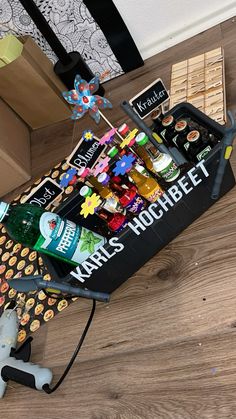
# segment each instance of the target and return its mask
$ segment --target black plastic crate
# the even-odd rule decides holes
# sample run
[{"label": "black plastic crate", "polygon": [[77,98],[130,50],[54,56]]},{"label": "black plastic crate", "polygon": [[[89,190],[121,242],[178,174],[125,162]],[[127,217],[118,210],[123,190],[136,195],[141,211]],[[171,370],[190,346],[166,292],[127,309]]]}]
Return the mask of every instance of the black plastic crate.
[{"label": "black plastic crate", "polygon": [[[150,204],[142,213],[131,221],[131,226],[126,228],[121,234],[113,236],[111,244],[106,243],[103,249],[99,249],[96,255],[97,262],[91,257],[84,263],[77,268],[73,268],[70,264],[63,263],[53,258],[49,258],[42,255],[43,259],[54,279],[60,281],[67,281],[74,285],[86,287],[92,290],[110,293],[116,289],[150,259],[211,206],[217,201],[211,199],[211,194],[219,161],[222,144],[219,142],[207,156],[203,166],[201,162],[171,184],[164,196],[154,204]],[[170,112],[176,119],[183,117],[189,117],[194,121],[207,129],[220,141],[224,135],[224,128],[191,105],[184,103],[174,107]],[[78,215],[81,202],[78,193],[75,193],[57,208],[57,213],[77,223],[82,221]],[[220,197],[229,191],[235,184],[235,179],[229,162],[225,172],[220,193]],[[84,225],[93,230],[93,217],[89,221],[83,220]],[[168,203],[163,204],[165,198]],[[95,229],[99,228],[98,224]]]}]

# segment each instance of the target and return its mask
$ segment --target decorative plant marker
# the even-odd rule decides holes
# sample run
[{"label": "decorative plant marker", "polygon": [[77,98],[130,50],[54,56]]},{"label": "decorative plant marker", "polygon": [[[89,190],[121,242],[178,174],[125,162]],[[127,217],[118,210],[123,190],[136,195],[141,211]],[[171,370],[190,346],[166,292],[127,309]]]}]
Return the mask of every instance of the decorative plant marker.
[{"label": "decorative plant marker", "polygon": [[113,140],[115,133],[116,135],[117,129],[118,128],[112,128],[112,129],[105,133],[101,139],[99,140],[99,144],[103,145],[105,144],[109,144]]},{"label": "decorative plant marker", "polygon": [[106,157],[98,161],[98,162],[93,170],[93,174],[94,176],[98,176],[101,173],[105,171],[109,164],[110,158],[111,157],[106,156]]},{"label": "decorative plant marker", "polygon": [[118,161],[117,161],[116,165],[113,170],[113,172],[115,175],[116,176],[123,175],[131,169],[134,161],[135,161],[135,157],[131,154],[127,155],[125,155]]},{"label": "decorative plant marker", "polygon": [[66,188],[69,184],[74,184],[77,180],[76,173],[77,175],[77,170],[75,168],[71,168],[65,173],[64,173],[61,179],[60,183],[60,187]]},{"label": "decorative plant marker", "polygon": [[101,203],[102,202],[98,194],[93,193],[91,196],[87,196],[85,199],[84,203],[81,206],[82,210],[80,212],[81,216],[82,214],[84,218],[87,218],[88,214],[93,215]]},{"label": "decorative plant marker", "polygon": [[129,145],[130,143],[135,137],[138,131],[138,129],[136,128],[132,130],[123,140],[120,145],[120,146],[123,150],[124,147]]}]

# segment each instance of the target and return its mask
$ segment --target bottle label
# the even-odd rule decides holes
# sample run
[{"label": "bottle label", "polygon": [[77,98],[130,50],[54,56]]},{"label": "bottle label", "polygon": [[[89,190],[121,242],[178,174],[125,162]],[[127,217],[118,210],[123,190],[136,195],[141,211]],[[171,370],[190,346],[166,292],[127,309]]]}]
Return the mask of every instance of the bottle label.
[{"label": "bottle label", "polygon": [[174,180],[178,177],[180,173],[180,169],[177,166],[172,160],[165,168],[158,172],[161,177],[167,182],[170,182]]},{"label": "bottle label", "polygon": [[142,194],[144,198],[148,200],[150,202],[155,202],[162,196],[164,192],[163,191],[159,185],[157,185],[155,189],[150,192],[146,194]]},{"label": "bottle label", "polygon": [[41,235],[40,236],[34,247],[35,249],[69,262],[73,264],[77,265],[85,260],[101,246],[106,243],[106,239],[99,235],[83,227],[81,227],[70,221],[59,217],[58,215],[50,212],[44,212],[40,218],[39,226]]},{"label": "bottle label", "polygon": [[121,205],[120,205],[118,200],[112,196],[108,198],[107,198],[103,204],[102,203],[102,207],[111,213],[115,213],[120,212],[120,213],[124,212],[124,210]]},{"label": "bottle label", "polygon": [[187,141],[184,145],[185,150],[187,151],[190,145],[189,141],[188,143]]},{"label": "bottle label", "polygon": [[208,146],[201,151],[201,152],[196,155],[197,160],[199,161],[203,159],[211,150],[211,146],[208,145]]},{"label": "bottle label", "polygon": [[127,210],[132,213],[137,214],[141,212],[145,207],[145,203],[143,199],[137,193],[132,200],[126,207]]},{"label": "bottle label", "polygon": [[128,222],[126,218],[120,214],[116,214],[111,222],[108,223],[108,226],[111,231],[118,233],[120,232],[127,226]]},{"label": "bottle label", "polygon": [[178,134],[172,138],[172,140],[176,147],[177,146],[178,148],[177,142]]}]

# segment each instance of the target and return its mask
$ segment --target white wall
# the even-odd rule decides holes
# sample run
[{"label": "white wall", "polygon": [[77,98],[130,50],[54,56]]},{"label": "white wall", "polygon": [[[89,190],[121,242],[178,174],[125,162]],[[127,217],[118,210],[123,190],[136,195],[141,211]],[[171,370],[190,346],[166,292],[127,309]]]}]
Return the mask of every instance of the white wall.
[{"label": "white wall", "polygon": [[143,58],[147,58],[207,29],[236,15],[236,1],[228,0],[113,0],[135,41]]}]

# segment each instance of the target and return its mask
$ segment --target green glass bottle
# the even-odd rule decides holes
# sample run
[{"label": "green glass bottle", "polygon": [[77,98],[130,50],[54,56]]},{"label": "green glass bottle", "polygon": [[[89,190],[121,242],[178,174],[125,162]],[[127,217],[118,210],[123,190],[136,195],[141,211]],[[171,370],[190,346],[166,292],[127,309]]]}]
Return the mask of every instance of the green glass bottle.
[{"label": "green glass bottle", "polygon": [[100,247],[106,243],[106,239],[100,235],[76,224],[69,220],[65,219],[54,213],[46,211],[40,207],[26,203],[24,204],[10,205],[4,202],[0,201],[0,221],[5,227],[10,237],[17,242],[21,243],[25,246],[46,254],[50,255],[77,266],[85,260]]}]

